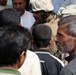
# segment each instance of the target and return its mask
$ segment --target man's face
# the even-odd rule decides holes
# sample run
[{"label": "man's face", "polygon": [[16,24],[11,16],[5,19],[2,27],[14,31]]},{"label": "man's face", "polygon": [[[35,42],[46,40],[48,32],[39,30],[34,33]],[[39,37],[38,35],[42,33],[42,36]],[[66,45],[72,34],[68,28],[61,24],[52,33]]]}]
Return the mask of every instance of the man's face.
[{"label": "man's face", "polygon": [[12,0],[12,4],[14,9],[15,9],[19,12],[20,16],[24,14],[26,4],[25,0]]},{"label": "man's face", "polygon": [[73,37],[67,34],[66,29],[63,25],[61,26],[59,26],[57,32],[57,36],[56,34],[55,40],[58,50],[59,50],[64,53],[69,53],[73,51],[74,47],[74,42]]},{"label": "man's face", "polygon": [[0,4],[4,6],[7,4],[7,0],[0,0]]},{"label": "man's face", "polygon": [[41,12],[33,12],[33,15],[36,21],[36,24],[38,24],[42,23],[43,19],[41,15]]}]

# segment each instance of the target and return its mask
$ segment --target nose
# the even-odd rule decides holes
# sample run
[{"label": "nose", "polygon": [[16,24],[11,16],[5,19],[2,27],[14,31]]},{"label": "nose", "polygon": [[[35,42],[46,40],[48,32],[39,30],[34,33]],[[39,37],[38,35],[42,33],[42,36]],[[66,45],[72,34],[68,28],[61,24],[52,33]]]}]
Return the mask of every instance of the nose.
[{"label": "nose", "polygon": [[16,7],[19,8],[20,7],[19,4],[16,4]]}]

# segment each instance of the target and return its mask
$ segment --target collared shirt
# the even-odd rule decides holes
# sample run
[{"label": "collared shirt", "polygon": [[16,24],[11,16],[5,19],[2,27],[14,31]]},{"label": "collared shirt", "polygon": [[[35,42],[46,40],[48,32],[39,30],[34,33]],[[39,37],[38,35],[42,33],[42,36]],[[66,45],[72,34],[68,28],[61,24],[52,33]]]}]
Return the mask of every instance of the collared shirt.
[{"label": "collared shirt", "polygon": [[59,75],[59,74],[61,70],[62,66],[59,61],[54,58],[53,55],[52,56],[48,50],[40,49],[35,49],[34,52],[39,56],[41,64],[42,74],[43,75]]},{"label": "collared shirt", "polygon": [[73,54],[65,58],[68,62],[69,62],[75,58],[76,58],[76,54]]}]

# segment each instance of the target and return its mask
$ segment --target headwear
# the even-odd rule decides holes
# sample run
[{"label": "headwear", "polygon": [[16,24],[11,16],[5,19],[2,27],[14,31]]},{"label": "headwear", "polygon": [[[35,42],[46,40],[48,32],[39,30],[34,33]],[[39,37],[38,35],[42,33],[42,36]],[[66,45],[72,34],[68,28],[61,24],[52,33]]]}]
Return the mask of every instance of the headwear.
[{"label": "headwear", "polygon": [[30,0],[30,4],[32,5],[32,11],[38,11],[42,10],[47,11],[52,11],[54,7],[53,8],[53,4],[51,0]]},{"label": "headwear", "polygon": [[74,4],[70,5],[69,5],[64,8],[61,13],[61,15],[66,16],[72,15],[76,15],[76,5]]}]

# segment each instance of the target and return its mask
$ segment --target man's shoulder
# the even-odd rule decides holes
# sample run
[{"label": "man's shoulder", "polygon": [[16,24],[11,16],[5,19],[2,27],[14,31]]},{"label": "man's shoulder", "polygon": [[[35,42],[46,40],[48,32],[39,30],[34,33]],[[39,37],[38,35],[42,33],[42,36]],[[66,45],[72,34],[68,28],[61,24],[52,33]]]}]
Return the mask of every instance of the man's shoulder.
[{"label": "man's shoulder", "polygon": [[37,59],[35,60],[39,59],[36,53],[32,52],[34,51],[27,50],[27,56],[32,58],[33,56],[33,59]]},{"label": "man's shoulder", "polygon": [[21,75],[21,74],[18,70],[11,68],[0,68],[0,75]]},{"label": "man's shoulder", "polygon": [[76,59],[73,59],[73,60],[69,62],[69,64],[62,68],[60,75],[70,75],[75,74],[76,75]]}]

